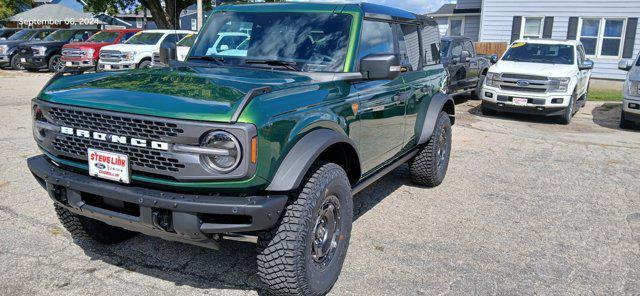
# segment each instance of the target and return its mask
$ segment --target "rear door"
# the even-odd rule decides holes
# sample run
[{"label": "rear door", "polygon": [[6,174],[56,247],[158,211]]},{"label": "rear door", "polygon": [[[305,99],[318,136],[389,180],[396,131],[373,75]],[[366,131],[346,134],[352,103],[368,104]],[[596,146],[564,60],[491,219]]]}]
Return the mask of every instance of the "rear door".
[{"label": "rear door", "polygon": [[[364,172],[368,172],[391,159],[400,152],[403,145],[404,135],[403,130],[404,126],[405,102],[401,99],[406,89],[402,76],[392,80],[377,80],[360,82],[353,85],[358,97],[358,105],[357,118],[360,128],[358,135],[358,146]],[[361,39],[358,57],[358,61],[370,54],[396,54],[399,58],[399,46],[397,40],[397,31],[394,24],[380,21],[365,20],[363,24]]]},{"label": "rear door", "polygon": [[476,87],[479,79],[480,70],[478,60],[473,44],[470,40],[465,40],[461,43],[463,43],[463,51],[469,52],[469,58],[465,64],[466,74],[466,88],[472,88]]},{"label": "rear door", "polygon": [[463,44],[458,39],[453,39],[451,46],[451,58],[448,67],[450,75],[450,87],[452,93],[456,93],[462,91],[466,88],[466,69],[464,63],[460,63],[460,59],[463,49]]}]

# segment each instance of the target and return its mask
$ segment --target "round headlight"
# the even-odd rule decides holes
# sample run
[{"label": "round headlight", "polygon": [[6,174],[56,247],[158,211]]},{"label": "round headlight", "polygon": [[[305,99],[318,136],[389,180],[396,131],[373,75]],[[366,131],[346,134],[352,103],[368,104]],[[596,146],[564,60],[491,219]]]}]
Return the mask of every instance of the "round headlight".
[{"label": "round headlight", "polygon": [[226,173],[231,171],[237,167],[241,159],[241,148],[237,139],[230,133],[223,131],[212,131],[203,138],[201,145],[202,147],[213,148],[219,151],[221,153],[205,155],[201,155],[201,158],[205,164],[214,170],[219,172]]}]

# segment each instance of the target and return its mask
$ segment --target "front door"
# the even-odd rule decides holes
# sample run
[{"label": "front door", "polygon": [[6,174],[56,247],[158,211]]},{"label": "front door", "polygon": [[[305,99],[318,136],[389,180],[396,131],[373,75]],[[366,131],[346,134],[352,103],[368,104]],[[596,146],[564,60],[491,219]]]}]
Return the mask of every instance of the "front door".
[{"label": "front door", "polygon": [[[406,94],[406,87],[401,76],[392,80],[384,80],[368,81],[354,84],[354,88],[358,94],[358,105],[357,118],[361,130],[358,135],[358,146],[363,168],[365,174],[389,160],[399,153],[403,145],[404,137],[404,122]],[[364,20],[358,61],[370,54],[398,54],[398,44],[394,36],[394,25],[386,22]]]}]

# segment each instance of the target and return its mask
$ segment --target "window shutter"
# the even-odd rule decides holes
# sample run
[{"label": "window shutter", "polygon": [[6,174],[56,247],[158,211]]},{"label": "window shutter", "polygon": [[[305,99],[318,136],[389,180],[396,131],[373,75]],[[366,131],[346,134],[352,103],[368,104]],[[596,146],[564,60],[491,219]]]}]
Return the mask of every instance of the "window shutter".
[{"label": "window shutter", "polygon": [[628,59],[633,57],[635,40],[637,30],[638,18],[627,18],[627,24],[624,42],[623,52],[622,57]]},{"label": "window shutter", "polygon": [[545,38],[552,38],[553,29],[554,17],[545,17],[544,20],[543,32],[542,37]]},{"label": "window shutter", "polygon": [[521,27],[522,23],[522,16],[514,16],[513,19],[512,25],[511,42],[512,42],[520,38]]},{"label": "window shutter", "polygon": [[577,38],[578,26],[579,18],[577,17],[570,17],[569,20],[567,36],[568,41],[569,40],[576,40]]}]

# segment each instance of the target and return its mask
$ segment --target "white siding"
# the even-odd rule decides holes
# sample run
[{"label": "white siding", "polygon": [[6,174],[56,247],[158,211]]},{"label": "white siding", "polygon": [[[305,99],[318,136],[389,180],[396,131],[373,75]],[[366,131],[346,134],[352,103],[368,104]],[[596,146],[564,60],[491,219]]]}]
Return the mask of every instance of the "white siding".
[{"label": "white siding", "polygon": [[[479,36],[480,24],[480,16],[478,15],[470,16],[468,15],[464,17],[464,36],[470,38],[474,41],[478,41]],[[449,17],[436,17],[434,18],[438,25],[440,30],[440,34],[443,36],[447,34],[448,25],[448,21]],[[454,17],[458,18],[463,16],[458,16],[460,17],[454,15]]]},{"label": "white siding", "polygon": [[481,8],[482,4],[482,0],[458,0],[457,2],[456,9],[477,9]]},{"label": "white siding", "polygon": [[[553,38],[566,39],[567,35],[569,17],[640,17],[640,0],[613,0],[609,1],[599,0],[567,0],[563,1],[551,0],[522,0],[518,1],[506,0],[484,0],[482,9],[483,17],[480,33],[480,40],[485,42],[510,41],[513,16],[554,16]],[[594,60],[595,66],[593,73],[594,78],[616,79],[624,80],[626,73],[617,69],[618,58],[599,58]],[[636,33],[634,52],[640,51],[640,27]]]}]

